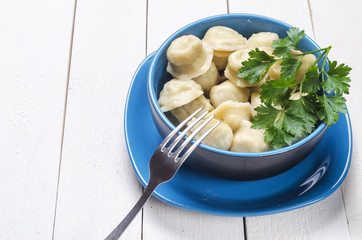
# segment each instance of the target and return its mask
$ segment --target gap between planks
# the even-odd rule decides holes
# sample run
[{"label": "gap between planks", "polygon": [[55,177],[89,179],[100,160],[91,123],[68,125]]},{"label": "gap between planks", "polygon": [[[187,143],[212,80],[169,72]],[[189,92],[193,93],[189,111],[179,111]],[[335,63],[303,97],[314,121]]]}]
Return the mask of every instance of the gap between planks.
[{"label": "gap between planks", "polygon": [[[148,44],[147,46],[148,38],[148,10],[149,2],[150,1],[146,0],[146,4],[145,11],[146,15],[145,22],[146,27],[145,25],[146,32],[145,33],[145,58],[147,57],[148,53]],[[144,238],[143,232],[144,228],[144,207],[142,207],[141,212],[141,240],[145,239]],[[143,186],[142,189],[142,193],[143,193],[145,189]]]},{"label": "gap between planks", "polygon": [[58,194],[60,178],[61,168],[62,157],[63,147],[64,136],[65,128],[66,114],[68,98],[68,94],[70,75],[71,62],[72,56],[73,44],[74,34],[75,22],[76,14],[77,0],[75,0],[74,3],[74,7],[73,18],[71,34],[70,38],[69,57],[68,63],[67,76],[65,94],[65,98],[63,114],[63,122],[61,138],[60,152],[59,161],[58,172],[58,176],[56,190],[56,194],[54,210],[53,226],[52,233],[52,239],[54,239],[55,228],[56,220],[57,208]]},{"label": "gap between planks", "polygon": [[314,40],[316,40],[315,28],[314,27],[313,14],[311,5],[310,0],[307,0],[309,12],[311,23],[313,35]]},{"label": "gap between planks", "polygon": [[243,230],[244,234],[244,240],[247,240],[247,230],[246,221],[246,217],[243,217],[243,226],[244,232]]},{"label": "gap between planks", "polygon": [[[317,40],[316,37],[314,24],[313,17],[313,13],[312,9],[311,0],[307,0],[308,4],[309,11],[311,23],[312,27],[313,35],[315,41]],[[343,206],[345,213],[346,220],[349,233],[351,233],[351,232],[348,219],[346,207],[344,195],[344,193],[342,189],[342,186],[340,186],[341,190],[341,194],[342,198]]]}]

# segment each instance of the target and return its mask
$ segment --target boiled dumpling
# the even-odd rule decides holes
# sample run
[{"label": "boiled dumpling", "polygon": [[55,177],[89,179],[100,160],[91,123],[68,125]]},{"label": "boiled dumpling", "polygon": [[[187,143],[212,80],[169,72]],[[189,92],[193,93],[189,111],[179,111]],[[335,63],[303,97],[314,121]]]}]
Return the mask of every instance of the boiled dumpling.
[{"label": "boiled dumpling", "polygon": [[[303,56],[301,62],[302,60],[302,64],[300,68],[296,73],[295,76],[296,82],[298,82],[302,81],[305,75],[308,70],[313,64],[315,62],[316,58],[313,54],[308,54],[304,56]],[[278,61],[271,66],[268,72],[269,75],[271,79],[280,79],[281,71],[281,61]],[[293,50],[291,53],[291,55],[303,54],[301,53],[303,52]]]},{"label": "boiled dumpling", "polygon": [[250,87],[249,90],[250,88],[250,93],[256,92],[260,93],[261,92],[261,88],[259,87]]},{"label": "boiled dumpling", "polygon": [[248,47],[251,49],[260,48],[258,49],[266,51],[269,55],[271,55],[274,49],[272,48],[271,47],[273,43],[273,41],[279,39],[279,37],[276,33],[268,32],[262,32],[254,34],[248,39]]},{"label": "boiled dumpling", "polygon": [[[233,136],[232,129],[225,123],[221,122],[202,142],[203,144],[216,148],[224,150],[228,150],[230,147],[232,142]],[[216,124],[219,120],[213,119],[195,136],[195,140],[201,137],[205,132]],[[197,128],[199,126],[206,120],[202,119],[192,128],[191,132]]]},{"label": "boiled dumpling", "polygon": [[228,58],[229,56],[232,52],[221,52],[214,51],[213,62],[214,62],[216,66],[219,71],[224,70],[226,67],[228,62]]},{"label": "boiled dumpling", "polygon": [[[297,92],[293,93],[289,99],[292,100],[299,100],[300,98],[301,93],[300,92]],[[302,97],[303,96],[309,95],[306,93],[302,93]]]},{"label": "boiled dumpling", "polygon": [[201,96],[197,98],[189,103],[180,107],[171,110],[172,115],[180,122],[182,122],[184,120],[194,112],[201,107],[203,107],[203,108],[199,114],[201,114],[206,111],[209,112],[213,110],[214,109],[210,103],[210,100],[208,99],[203,95],[201,95]]},{"label": "boiled dumpling", "polygon": [[308,70],[313,64],[316,60],[316,57],[312,54],[306,54],[308,55],[303,56],[302,60],[302,64],[300,68],[297,72],[295,76],[296,82],[301,82],[303,79]]},{"label": "boiled dumpling", "polygon": [[218,84],[219,80],[220,77],[217,69],[215,65],[216,64],[212,62],[207,72],[193,79],[195,81],[199,84],[200,84],[205,94],[209,94],[209,93],[211,89],[214,85]]},{"label": "boiled dumpling", "polygon": [[260,92],[255,92],[251,93],[250,104],[251,102],[251,113],[253,117],[256,115],[257,115],[257,113],[255,109],[261,105]]},{"label": "boiled dumpling", "polygon": [[203,93],[201,86],[194,81],[190,79],[178,80],[180,79],[172,79],[165,84],[160,94],[159,98],[158,103],[162,111],[166,112],[184,105],[192,101],[202,95]]},{"label": "boiled dumpling", "polygon": [[279,37],[276,33],[266,32],[259,32],[261,33],[253,34],[248,40],[248,48],[252,49],[256,49],[257,48],[262,51],[264,51],[269,55],[274,55],[272,54],[274,50],[272,47],[273,41],[279,39]]},{"label": "boiled dumpling", "polygon": [[222,26],[215,26],[210,28],[209,28],[205,35],[204,36],[203,40],[207,46],[217,51],[233,51],[237,50],[246,46],[247,42],[246,38],[245,38],[240,34],[234,30],[228,27]]},{"label": "boiled dumpling", "polygon": [[169,61],[166,69],[170,74],[176,78],[181,79],[190,78],[194,78],[203,74],[208,70],[211,64],[213,55],[213,50],[205,46],[201,40],[195,36],[191,35],[186,35],[178,38],[173,41],[167,51],[167,58]]},{"label": "boiled dumpling", "polygon": [[227,64],[227,60],[229,55],[233,52],[240,49],[245,48],[247,44],[247,40],[240,34],[234,30],[228,27],[222,26],[214,26],[209,29],[206,33],[202,41],[209,47],[214,50],[214,55],[213,60],[215,63],[218,70],[224,70]]},{"label": "boiled dumpling", "polygon": [[249,98],[250,92],[251,91],[247,88],[241,88],[237,86],[232,82],[228,80],[220,84],[213,87],[210,92],[210,99],[214,107],[218,106],[222,103],[226,101],[231,100],[241,102],[247,102]]},{"label": "boiled dumpling", "polygon": [[240,127],[235,133],[233,139],[232,144],[230,148],[230,151],[241,152],[261,152],[269,150],[269,144],[265,142],[264,141],[264,131],[259,129],[255,129],[251,128],[251,122],[244,120],[241,121]]},{"label": "boiled dumpling", "polygon": [[[277,62],[273,64],[270,68],[268,72],[269,75],[272,80],[276,80],[280,79],[281,71],[281,61],[277,61]],[[301,54],[302,52],[296,50],[292,50],[290,54],[293,55]]]},{"label": "boiled dumpling", "polygon": [[226,101],[219,105],[216,109],[209,113],[209,115],[214,115],[216,119],[222,120],[222,121],[230,126],[233,131],[233,132],[237,130],[237,128],[239,128],[241,122],[244,120],[250,121],[251,119],[251,109],[250,104],[249,102],[243,103],[238,102],[234,101]]},{"label": "boiled dumpling", "polygon": [[248,51],[249,53],[250,49],[242,49],[244,50],[239,50],[234,52],[230,55],[228,59],[228,63],[224,73],[226,77],[239,87],[244,87],[259,86],[264,83],[265,83],[267,75],[263,80],[262,80],[258,82],[255,84],[250,85],[247,80],[242,79],[237,76],[239,74],[239,70],[242,66],[242,62],[246,61],[249,57]]},{"label": "boiled dumpling", "polygon": [[270,78],[270,79],[275,80],[276,80],[280,79],[281,71],[281,61],[278,61],[272,65],[269,69],[268,74]]}]

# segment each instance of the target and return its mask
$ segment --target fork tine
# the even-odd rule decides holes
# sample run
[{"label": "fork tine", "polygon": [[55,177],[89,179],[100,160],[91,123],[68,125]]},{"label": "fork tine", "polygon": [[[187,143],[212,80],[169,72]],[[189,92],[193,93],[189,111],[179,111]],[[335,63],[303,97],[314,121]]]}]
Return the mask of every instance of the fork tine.
[{"label": "fork tine", "polygon": [[[182,144],[174,153],[175,159],[179,159],[178,158],[179,155],[187,145],[196,135],[197,134],[214,118],[214,115],[212,115],[207,119],[194,131],[193,132]],[[216,125],[220,124],[218,123],[219,124],[214,124]],[[205,138],[207,136],[206,134]],[[196,144],[195,148],[197,146]]]},{"label": "fork tine", "polygon": [[[214,117],[213,115],[203,122],[181,145],[173,154],[172,158],[165,156],[169,154],[162,151],[166,145],[178,131],[183,126],[198,113],[204,108],[200,108],[179,125],[175,130],[171,132],[156,150],[151,158],[149,162],[149,166],[150,178],[147,187],[138,201],[127,215],[107,237],[106,240],[111,239],[118,239],[137,214],[152,194],[153,192],[160,184],[171,180],[186,159],[195,149],[200,142],[212,131],[220,124],[220,121],[208,130],[183,154],[181,158],[178,157],[187,145]],[[200,117],[195,122],[190,124],[176,139],[182,139],[184,134],[188,132],[189,128],[193,127],[198,122],[205,116],[207,112]]]},{"label": "fork tine", "polygon": [[215,124],[208,130],[193,144],[182,156],[179,161],[181,161],[181,163],[186,160],[186,159],[194,150],[201,142],[202,141],[221,123],[221,121],[219,121]]},{"label": "fork tine", "polygon": [[168,152],[167,155],[170,156],[172,151],[174,148],[179,142],[190,130],[193,127],[203,118],[207,115],[208,112],[206,111],[198,117],[195,121],[191,122],[191,123],[187,128],[182,131],[180,135],[178,135],[178,136],[168,148]]},{"label": "fork tine", "polygon": [[188,117],[182,122],[168,135],[166,137],[162,142],[160,145],[161,145],[161,151],[163,152],[165,149],[165,147],[170,140],[181,128],[197,114],[204,108],[202,107],[201,107],[198,109],[192,114]]}]

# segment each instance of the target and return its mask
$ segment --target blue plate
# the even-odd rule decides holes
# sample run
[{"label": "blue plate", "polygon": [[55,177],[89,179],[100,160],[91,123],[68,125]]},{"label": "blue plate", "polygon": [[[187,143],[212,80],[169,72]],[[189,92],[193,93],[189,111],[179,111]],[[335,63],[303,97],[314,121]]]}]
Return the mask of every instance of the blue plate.
[{"label": "blue plate", "polygon": [[[295,167],[288,171],[274,177],[255,181],[234,181],[204,174],[199,172],[184,165],[172,180],[159,186],[154,193],[154,196],[171,205],[185,209],[204,213],[228,216],[255,216],[287,211],[309,205],[324,199],[336,190],[346,177],[350,165],[352,148],[352,132],[348,114],[341,114],[339,122],[328,129],[324,137],[316,149],[308,157]],[[154,54],[151,54],[141,63],[135,74],[129,89],[125,110],[125,133],[127,146],[130,158],[135,171],[142,185],[146,186],[149,178],[148,161],[162,140],[153,122],[148,102],[146,85],[148,73]]]}]

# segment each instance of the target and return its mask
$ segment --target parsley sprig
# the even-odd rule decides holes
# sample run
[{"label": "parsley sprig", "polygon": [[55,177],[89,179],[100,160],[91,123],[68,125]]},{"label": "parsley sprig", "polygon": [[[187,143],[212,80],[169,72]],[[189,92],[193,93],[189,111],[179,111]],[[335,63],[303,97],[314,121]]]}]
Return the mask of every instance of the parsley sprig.
[{"label": "parsley sprig", "polygon": [[[265,129],[265,141],[270,142],[270,146],[275,149],[289,145],[296,139],[303,137],[312,132],[318,122],[323,121],[329,126],[337,122],[339,117],[339,113],[345,113],[346,111],[344,94],[349,94],[350,81],[349,74],[351,68],[344,64],[339,64],[335,61],[329,61],[327,57],[332,47],[318,49],[314,51],[306,52],[299,48],[299,43],[305,36],[305,32],[293,27],[287,31],[288,36],[274,41],[272,47],[274,50],[271,57],[264,51],[259,50],[258,48],[249,52],[250,58],[242,63],[238,76],[246,80],[251,84],[255,84],[264,78],[272,65],[280,61],[281,69],[280,80],[270,80],[260,86],[262,90],[260,94],[262,105],[256,108],[257,114],[254,118],[252,128]],[[295,75],[302,65],[302,59],[304,55],[321,52],[321,54],[307,71],[303,79],[299,82],[296,81]],[[299,99],[295,100],[290,99],[291,95],[296,92],[301,92]],[[300,54],[292,54],[293,50],[298,50]],[[317,67],[319,62],[321,62],[321,68]]]}]

